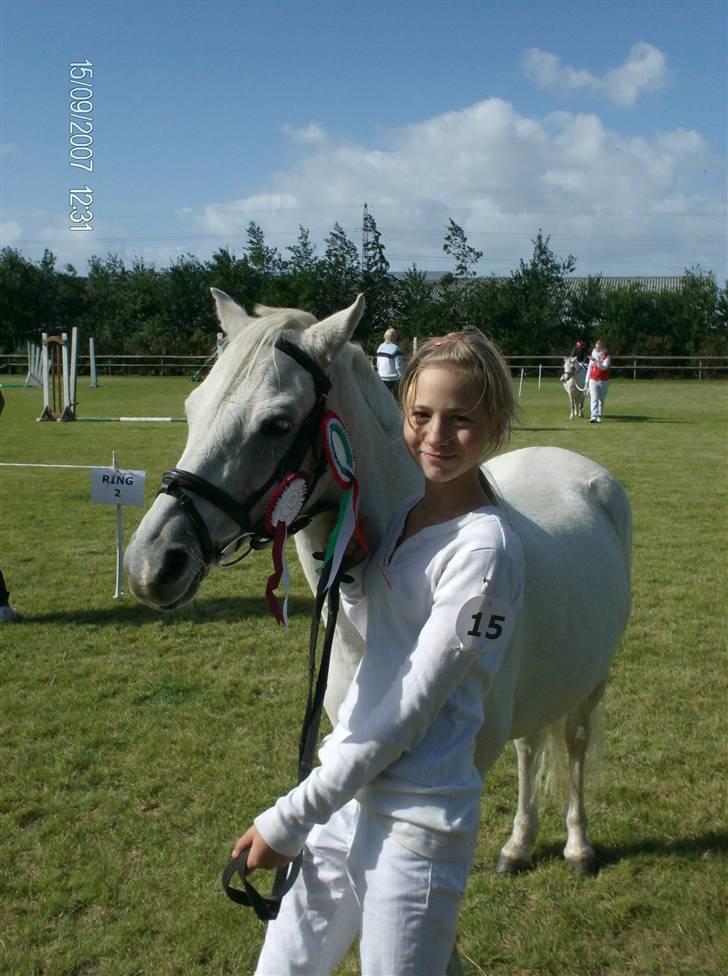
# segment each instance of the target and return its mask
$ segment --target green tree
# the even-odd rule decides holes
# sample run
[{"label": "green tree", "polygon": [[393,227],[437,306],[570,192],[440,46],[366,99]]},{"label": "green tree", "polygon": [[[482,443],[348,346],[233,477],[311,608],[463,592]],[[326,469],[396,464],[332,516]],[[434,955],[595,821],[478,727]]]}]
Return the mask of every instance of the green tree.
[{"label": "green tree", "polygon": [[318,318],[332,313],[351,304],[360,290],[361,282],[361,268],[357,248],[347,235],[343,227],[337,221],[325,241],[326,247],[322,270],[318,309],[314,311]]},{"label": "green tree", "polygon": [[21,352],[27,341],[39,342],[39,334],[43,325],[47,323],[47,311],[37,288],[39,277],[39,269],[16,249],[5,246],[0,253],[0,349],[5,352]]},{"label": "green tree", "polygon": [[454,276],[460,278],[470,278],[477,276],[476,265],[483,256],[483,252],[477,250],[468,244],[467,238],[463,229],[450,217],[442,249],[455,261]]},{"label": "green tree", "polygon": [[426,274],[418,269],[414,262],[396,286],[398,298],[395,325],[401,337],[423,339],[438,332],[438,304],[433,298],[431,285],[427,282]]},{"label": "green tree", "polygon": [[389,273],[389,262],[386,257],[385,248],[373,214],[366,209],[363,226],[364,234],[363,257],[360,286],[366,298],[366,312],[357,331],[357,339],[364,342],[370,335],[377,345],[381,340],[383,332],[389,327],[396,316],[396,305],[397,293],[394,286],[394,280]]},{"label": "green tree", "polygon": [[[251,266],[247,258],[237,258],[228,248],[219,248],[206,264],[206,268],[208,285],[219,289],[227,293],[237,302],[251,311],[256,302],[261,301],[262,278]],[[210,309],[214,314],[214,304],[211,295],[208,296]]]},{"label": "green tree", "polygon": [[310,239],[310,230],[299,224],[299,233],[296,243],[286,248],[292,254],[286,264],[285,270],[288,274],[299,275],[312,275],[316,272],[318,261],[315,254],[316,248]]},{"label": "green tree", "polygon": [[247,233],[247,241],[245,251],[247,260],[253,270],[264,276],[278,273],[281,269],[281,259],[277,249],[268,247],[265,243],[264,233],[259,225],[252,221],[248,224]]},{"label": "green tree", "polygon": [[520,260],[518,269],[511,275],[507,289],[509,302],[516,321],[517,331],[513,338],[516,348],[510,350],[511,354],[541,353],[546,354],[562,353],[566,347],[571,348],[571,337],[574,328],[572,320],[565,275],[573,272],[577,263],[571,254],[565,259],[558,258],[549,246],[550,238],[539,229],[530,261]]}]

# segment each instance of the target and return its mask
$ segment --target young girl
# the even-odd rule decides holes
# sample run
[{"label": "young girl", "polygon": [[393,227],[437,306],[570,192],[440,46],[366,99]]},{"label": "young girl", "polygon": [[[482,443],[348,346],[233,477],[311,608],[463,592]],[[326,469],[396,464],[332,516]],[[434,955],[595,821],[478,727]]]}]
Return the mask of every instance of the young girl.
[{"label": "young girl", "polygon": [[595,346],[590,356],[590,360],[588,376],[591,407],[590,416],[590,423],[602,423],[603,409],[607,396],[611,362],[611,357],[601,339],[597,339]]},{"label": "young girl", "polygon": [[455,944],[456,921],[476,843],[482,780],[474,764],[474,741],[485,716],[484,700],[503,659],[522,598],[524,566],[521,547],[478,464],[507,440],[515,407],[510,373],[494,346],[478,331],[466,331],[425,342],[409,364],[401,383],[405,444],[425,476],[424,492],[405,501],[394,514],[374,560],[354,572],[355,582],[342,587],[342,606],[365,640],[366,650],[333,729],[320,748],[320,764],[303,782],[257,818],[233,849],[233,858],[249,847],[248,869],[282,867],[304,848],[303,866],[275,921],[270,922],[256,972],[261,976],[329,974],[359,935],[362,976],[443,976]]}]

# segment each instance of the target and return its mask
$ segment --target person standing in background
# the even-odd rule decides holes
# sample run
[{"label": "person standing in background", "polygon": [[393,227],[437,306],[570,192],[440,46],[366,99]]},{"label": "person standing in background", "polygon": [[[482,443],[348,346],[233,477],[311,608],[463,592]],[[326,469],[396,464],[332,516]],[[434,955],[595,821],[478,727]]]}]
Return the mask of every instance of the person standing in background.
[{"label": "person standing in background", "polygon": [[590,363],[588,375],[590,400],[591,404],[590,423],[602,423],[603,406],[607,396],[611,361],[611,355],[604,345],[601,339],[598,339],[590,356]]},{"label": "person standing in background", "polygon": [[0,622],[13,622],[19,619],[17,611],[9,604],[9,593],[1,569],[0,571]]},{"label": "person standing in background", "polygon": [[578,360],[580,364],[586,366],[588,363],[588,355],[586,342],[582,340],[578,340],[572,350],[570,355]]},{"label": "person standing in background", "polygon": [[384,342],[378,347],[375,361],[378,374],[387,388],[395,395],[404,369],[402,353],[397,343],[397,334],[394,328],[388,328],[384,334]]}]

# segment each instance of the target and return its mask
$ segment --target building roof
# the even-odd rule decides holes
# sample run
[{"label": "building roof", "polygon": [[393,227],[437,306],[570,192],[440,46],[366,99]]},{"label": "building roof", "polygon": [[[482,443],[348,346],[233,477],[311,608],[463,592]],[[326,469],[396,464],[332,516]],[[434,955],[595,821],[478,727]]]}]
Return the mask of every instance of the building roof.
[{"label": "building roof", "polygon": [[[573,293],[590,280],[598,280],[605,291],[637,286],[643,291],[649,293],[657,293],[665,291],[674,292],[680,290],[686,280],[686,276],[593,276],[564,276],[567,293]],[[463,278],[451,279],[448,285],[442,283],[443,275],[436,276],[432,273],[427,273],[426,283],[431,284],[433,297],[440,297],[446,289],[461,288],[468,282],[490,280],[500,283],[508,281],[510,277],[500,276],[495,276],[475,278]],[[713,278],[711,274],[707,277]]]}]

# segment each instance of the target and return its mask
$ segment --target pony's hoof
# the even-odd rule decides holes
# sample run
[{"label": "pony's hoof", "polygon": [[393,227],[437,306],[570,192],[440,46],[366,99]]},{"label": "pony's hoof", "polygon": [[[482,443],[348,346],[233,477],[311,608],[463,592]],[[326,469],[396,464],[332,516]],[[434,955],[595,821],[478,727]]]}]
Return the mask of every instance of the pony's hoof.
[{"label": "pony's hoof", "polygon": [[579,877],[590,877],[595,876],[598,872],[598,867],[595,854],[592,852],[580,857],[566,857],[565,860],[569,868]]},{"label": "pony's hoof", "polygon": [[511,858],[503,854],[499,856],[496,868],[497,874],[502,875],[515,876],[523,873],[532,870],[533,866],[532,862],[524,860]]}]

